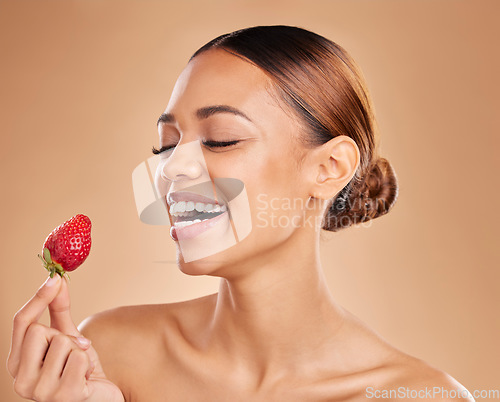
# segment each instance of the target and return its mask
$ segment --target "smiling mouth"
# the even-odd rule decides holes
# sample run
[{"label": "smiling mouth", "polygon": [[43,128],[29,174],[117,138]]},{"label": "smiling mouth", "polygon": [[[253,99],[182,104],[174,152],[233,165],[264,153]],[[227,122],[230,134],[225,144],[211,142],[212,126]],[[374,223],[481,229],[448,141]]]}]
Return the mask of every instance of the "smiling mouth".
[{"label": "smiling mouth", "polygon": [[215,204],[190,201],[181,201],[170,204],[169,212],[176,227],[183,227],[192,224],[208,220],[220,215],[227,211],[227,207],[224,205]]},{"label": "smiling mouth", "polygon": [[169,212],[171,217],[172,225],[170,232],[171,237],[175,241],[192,239],[204,232],[215,226],[219,220],[223,218],[222,214],[227,216],[227,207],[225,204],[221,205],[214,200],[192,193],[169,193],[167,196],[167,202],[169,205]]},{"label": "smiling mouth", "polygon": [[172,218],[172,222],[176,227],[180,228],[198,223],[212,219],[222,214],[227,211],[227,206],[207,197],[192,193],[179,191],[170,193],[167,195],[166,199],[169,206],[169,212]]}]

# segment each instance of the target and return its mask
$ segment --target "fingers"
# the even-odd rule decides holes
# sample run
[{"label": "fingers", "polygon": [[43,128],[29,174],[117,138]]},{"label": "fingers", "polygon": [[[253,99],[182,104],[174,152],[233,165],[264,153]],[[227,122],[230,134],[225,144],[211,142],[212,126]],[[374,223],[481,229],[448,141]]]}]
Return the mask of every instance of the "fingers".
[{"label": "fingers", "polygon": [[71,340],[77,344],[82,351],[85,351],[88,357],[88,361],[87,370],[84,376],[88,379],[93,372],[96,366],[93,360],[94,359],[98,360],[97,355],[94,349],[95,348],[91,348],[91,341],[83,336],[78,337],[68,336]]},{"label": "fingers", "polygon": [[52,337],[56,335],[58,331],[46,327],[37,323],[33,323],[27,330],[20,356],[17,372],[14,373],[16,378],[17,387],[21,392],[23,396],[32,394],[33,388],[39,379],[41,367]]},{"label": "fingers", "polygon": [[21,356],[14,386],[16,392],[24,398],[38,400],[54,400],[56,395],[82,395],[87,392],[86,381],[89,377],[93,367],[88,354],[80,345],[84,344],[87,350],[90,346],[90,341],[68,336],[55,329],[47,327],[37,323],[32,323],[28,329],[22,347]]},{"label": "fingers", "polygon": [[27,329],[32,323],[37,322],[43,312],[58,293],[62,281],[58,274],[51,278],[49,277],[36,293],[16,314],[14,318],[13,329],[12,342],[8,360],[8,370],[14,377],[17,370],[20,357],[21,346],[25,337]]},{"label": "fingers", "polygon": [[67,363],[65,367],[62,375],[61,382],[62,386],[72,385],[73,386],[79,384],[82,389],[85,387],[86,378],[90,365],[90,359],[87,353],[79,349],[73,349],[68,358]]},{"label": "fingers", "polygon": [[73,350],[79,349],[69,337],[59,333],[53,337],[51,341],[41,368],[40,379],[47,378],[59,379],[62,374],[69,355]]},{"label": "fingers", "polygon": [[70,308],[70,299],[67,280],[62,278],[59,292],[49,305],[48,305],[52,327],[68,335],[71,335],[77,337],[81,336],[71,317]]}]

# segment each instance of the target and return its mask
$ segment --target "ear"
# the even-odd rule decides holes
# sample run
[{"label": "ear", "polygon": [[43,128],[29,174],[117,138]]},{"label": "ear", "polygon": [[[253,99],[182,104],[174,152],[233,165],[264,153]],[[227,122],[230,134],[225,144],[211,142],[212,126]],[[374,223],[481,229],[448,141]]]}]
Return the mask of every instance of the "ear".
[{"label": "ear", "polygon": [[310,196],[315,198],[327,200],[333,198],[337,194],[347,185],[354,175],[360,163],[360,152],[358,147],[353,139],[345,135],[341,135],[334,138],[316,149],[311,161],[315,177],[313,182],[311,182]]}]

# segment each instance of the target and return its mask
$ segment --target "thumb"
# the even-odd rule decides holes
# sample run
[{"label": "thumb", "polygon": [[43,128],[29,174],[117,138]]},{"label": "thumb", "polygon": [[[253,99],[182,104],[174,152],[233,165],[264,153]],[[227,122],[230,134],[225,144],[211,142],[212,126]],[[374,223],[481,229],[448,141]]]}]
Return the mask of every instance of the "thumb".
[{"label": "thumb", "polygon": [[89,349],[91,345],[91,341],[89,339],[82,336],[78,336],[78,337],[72,335],[68,335],[68,336],[80,349],[84,350],[84,351]]},{"label": "thumb", "polygon": [[67,280],[66,278],[62,278],[60,289],[57,295],[48,306],[50,315],[51,327],[56,329],[67,335],[71,335],[77,337],[81,336],[71,317],[70,308],[70,299]]},{"label": "thumb", "polygon": [[81,350],[86,351],[89,357],[89,365],[86,374],[86,378],[89,379],[91,374],[93,373],[96,367],[96,363],[93,362],[98,362],[98,358],[97,354],[91,346],[91,340],[82,336],[77,337],[70,335],[68,336]]}]

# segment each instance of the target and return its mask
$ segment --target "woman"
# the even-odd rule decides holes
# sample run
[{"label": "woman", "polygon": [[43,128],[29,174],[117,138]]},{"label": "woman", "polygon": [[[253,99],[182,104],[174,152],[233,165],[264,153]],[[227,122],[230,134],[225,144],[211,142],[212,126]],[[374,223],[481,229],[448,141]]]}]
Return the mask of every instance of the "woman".
[{"label": "woman", "polygon": [[[84,321],[78,330],[70,319],[67,283],[57,276],[48,280],[16,316],[8,369],[15,379],[15,389],[21,396],[39,401],[235,401],[246,400],[283,401],[341,401],[377,398],[406,399],[412,395],[430,399],[429,390],[465,390],[458,382],[445,373],[393,347],[335,301],[327,288],[319,258],[320,229],[334,231],[387,214],[397,199],[397,179],[389,162],[377,155],[375,122],[371,103],[361,73],[344,49],[319,35],[295,27],[271,26],[244,29],[216,38],[197,51],[179,77],[165,112],[158,121],[161,150],[152,149],[159,159],[155,186],[169,207],[172,239],[177,243],[179,269],[190,275],[211,275],[221,277],[219,293],[173,304],[123,307],[97,314]],[[50,329],[36,322],[47,305],[51,316]],[[226,177],[243,186],[231,194],[231,186],[224,186]],[[206,182],[214,184],[212,197],[208,197]],[[443,400],[451,399],[442,392],[431,396]],[[244,202],[230,203],[243,193]]]}]

